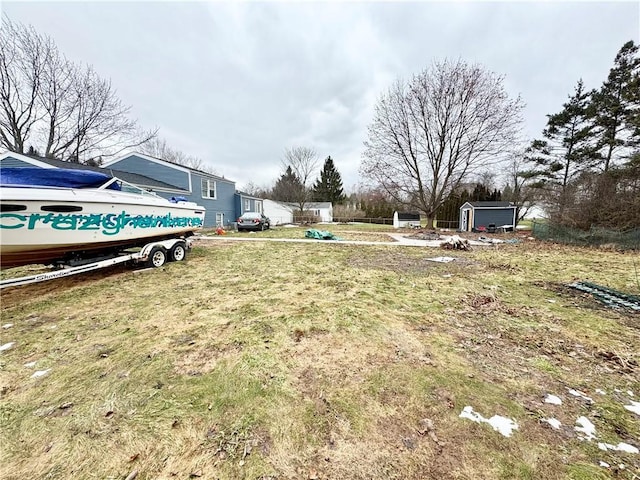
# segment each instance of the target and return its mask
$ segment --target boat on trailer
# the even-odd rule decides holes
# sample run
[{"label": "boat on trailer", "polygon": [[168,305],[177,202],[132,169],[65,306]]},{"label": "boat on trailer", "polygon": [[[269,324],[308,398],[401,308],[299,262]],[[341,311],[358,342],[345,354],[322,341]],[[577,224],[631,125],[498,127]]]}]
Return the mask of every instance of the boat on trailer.
[{"label": "boat on trailer", "polygon": [[66,264],[114,254],[129,248],[144,246],[150,242],[189,237],[204,226],[205,208],[180,198],[168,200],[108,174],[92,170],[23,168],[1,168],[0,173],[0,267],[5,268],[31,264]]}]

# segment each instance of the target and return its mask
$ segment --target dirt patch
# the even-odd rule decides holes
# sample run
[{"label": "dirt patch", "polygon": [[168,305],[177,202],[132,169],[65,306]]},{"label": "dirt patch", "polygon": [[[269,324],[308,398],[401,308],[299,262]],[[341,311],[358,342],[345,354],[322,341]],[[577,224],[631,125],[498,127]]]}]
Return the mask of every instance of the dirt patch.
[{"label": "dirt patch", "polygon": [[179,354],[174,364],[176,372],[182,375],[195,376],[203,375],[212,371],[222,359],[234,357],[242,350],[242,345],[235,343],[228,343],[216,345],[195,346]]}]

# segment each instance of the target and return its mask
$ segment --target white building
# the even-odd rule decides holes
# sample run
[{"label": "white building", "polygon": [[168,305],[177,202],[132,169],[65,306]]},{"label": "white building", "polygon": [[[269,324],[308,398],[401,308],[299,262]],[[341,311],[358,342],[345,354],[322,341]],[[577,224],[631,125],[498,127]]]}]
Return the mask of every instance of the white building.
[{"label": "white building", "polygon": [[293,223],[293,214],[294,208],[288,204],[267,199],[263,199],[263,213],[271,220],[271,224],[275,226],[278,225],[289,224]]},{"label": "white building", "polygon": [[309,202],[305,204],[305,211],[309,212],[313,215],[320,218],[320,222],[333,222],[333,209],[332,202]]}]

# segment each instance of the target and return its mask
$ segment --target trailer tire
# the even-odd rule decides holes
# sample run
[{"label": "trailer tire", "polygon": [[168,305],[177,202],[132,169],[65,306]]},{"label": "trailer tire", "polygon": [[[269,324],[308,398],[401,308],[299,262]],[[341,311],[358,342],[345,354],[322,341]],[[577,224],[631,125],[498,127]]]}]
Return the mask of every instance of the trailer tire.
[{"label": "trailer tire", "polygon": [[166,249],[160,246],[153,247],[148,256],[147,265],[150,267],[157,268],[162,267],[166,263],[167,259],[167,253]]},{"label": "trailer tire", "polygon": [[183,261],[186,257],[186,253],[187,249],[186,246],[186,242],[180,241],[175,244],[169,251],[169,261]]}]

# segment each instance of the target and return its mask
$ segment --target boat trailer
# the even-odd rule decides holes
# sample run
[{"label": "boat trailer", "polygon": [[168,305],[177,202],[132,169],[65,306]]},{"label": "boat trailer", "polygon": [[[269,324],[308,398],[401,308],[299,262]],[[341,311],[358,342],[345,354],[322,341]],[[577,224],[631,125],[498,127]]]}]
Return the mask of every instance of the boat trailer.
[{"label": "boat trailer", "polygon": [[0,281],[0,289],[10,287],[42,282],[55,279],[79,274],[128,262],[137,264],[144,263],[153,268],[158,268],[162,266],[168,261],[181,261],[185,259],[187,250],[191,248],[191,243],[189,239],[181,238],[175,238],[167,240],[151,242],[143,246],[139,251],[132,253],[122,252],[112,257],[76,266],[66,267],[48,272],[10,279]]}]

